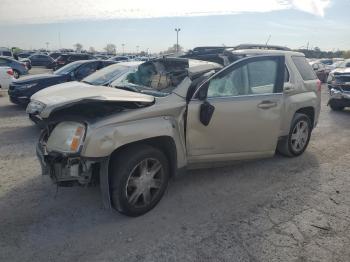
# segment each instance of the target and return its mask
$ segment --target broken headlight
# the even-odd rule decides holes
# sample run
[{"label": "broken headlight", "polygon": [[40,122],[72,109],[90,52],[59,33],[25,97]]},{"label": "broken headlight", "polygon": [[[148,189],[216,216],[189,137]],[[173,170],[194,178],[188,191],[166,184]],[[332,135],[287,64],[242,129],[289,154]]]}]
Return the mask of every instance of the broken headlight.
[{"label": "broken headlight", "polygon": [[32,100],[34,101],[31,101],[28,105],[26,109],[26,113],[29,114],[40,114],[42,112],[46,105],[43,103],[38,101]]},{"label": "broken headlight", "polygon": [[47,148],[48,152],[53,151],[65,153],[77,153],[80,149],[82,145],[85,136],[86,128],[84,124],[76,122],[66,121],[67,122],[62,122],[57,125],[53,130],[48,139],[47,144]]}]

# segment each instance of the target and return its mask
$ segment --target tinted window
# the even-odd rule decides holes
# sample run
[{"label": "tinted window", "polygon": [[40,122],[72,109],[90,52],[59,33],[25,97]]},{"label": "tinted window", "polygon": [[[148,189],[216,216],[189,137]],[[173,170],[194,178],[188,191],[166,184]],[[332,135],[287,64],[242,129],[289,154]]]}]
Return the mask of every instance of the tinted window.
[{"label": "tinted window", "polygon": [[317,77],[312,68],[307,62],[305,58],[306,57],[298,56],[293,56],[292,59],[298,70],[300,74],[304,81],[317,79]]},{"label": "tinted window", "polygon": [[84,63],[85,62],[81,62],[77,61],[78,62],[69,63],[71,64],[66,65],[54,72],[56,74],[66,74],[70,73],[78,67]]},{"label": "tinted window", "polygon": [[277,75],[278,63],[276,60],[263,60],[259,61],[253,61],[246,64],[231,71],[220,75],[211,80],[209,84],[207,97],[213,97],[236,96],[243,95],[258,94],[273,93]]},{"label": "tinted window", "polygon": [[4,51],[2,52],[3,56],[12,56],[12,53],[8,51]]},{"label": "tinted window", "polygon": [[98,63],[95,62],[91,63],[85,64],[78,68],[75,74],[75,75],[77,79],[81,79],[95,72],[97,68],[97,64]]}]

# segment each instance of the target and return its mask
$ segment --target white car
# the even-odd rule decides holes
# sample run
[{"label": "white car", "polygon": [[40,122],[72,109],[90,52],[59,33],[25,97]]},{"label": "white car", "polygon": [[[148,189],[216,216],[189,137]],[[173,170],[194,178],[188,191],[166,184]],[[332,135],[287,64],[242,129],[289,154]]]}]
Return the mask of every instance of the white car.
[{"label": "white car", "polygon": [[13,80],[14,79],[13,75],[14,73],[12,69],[13,68],[7,67],[0,67],[0,90],[6,90],[8,89],[10,84]]}]

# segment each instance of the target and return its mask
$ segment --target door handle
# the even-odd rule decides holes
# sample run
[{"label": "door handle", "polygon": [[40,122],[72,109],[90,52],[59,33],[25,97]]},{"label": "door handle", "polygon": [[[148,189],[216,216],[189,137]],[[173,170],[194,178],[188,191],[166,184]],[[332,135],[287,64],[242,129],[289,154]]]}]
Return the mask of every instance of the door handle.
[{"label": "door handle", "polygon": [[264,109],[268,109],[274,107],[278,106],[277,105],[277,102],[267,101],[262,101],[259,105],[258,103],[258,108]]}]

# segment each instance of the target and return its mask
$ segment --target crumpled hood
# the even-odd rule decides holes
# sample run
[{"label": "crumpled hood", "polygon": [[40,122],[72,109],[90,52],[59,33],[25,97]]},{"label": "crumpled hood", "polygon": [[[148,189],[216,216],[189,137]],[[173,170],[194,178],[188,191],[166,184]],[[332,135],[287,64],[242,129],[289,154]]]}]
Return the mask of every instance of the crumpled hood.
[{"label": "crumpled hood", "polygon": [[152,96],[110,87],[102,86],[95,86],[80,82],[74,81],[60,84],[44,89],[34,94],[31,98],[32,102],[34,100],[45,104],[45,108],[40,115],[43,117],[47,117],[53,109],[67,105],[72,104],[78,103],[81,101],[91,100],[98,101],[130,102],[149,103],[153,103],[155,98]]},{"label": "crumpled hood", "polygon": [[13,82],[16,84],[24,84],[28,82],[34,82],[46,79],[62,78],[63,77],[62,75],[58,75],[46,73],[47,74],[42,74],[32,75],[24,76],[19,79]]}]

